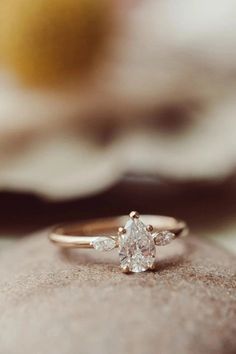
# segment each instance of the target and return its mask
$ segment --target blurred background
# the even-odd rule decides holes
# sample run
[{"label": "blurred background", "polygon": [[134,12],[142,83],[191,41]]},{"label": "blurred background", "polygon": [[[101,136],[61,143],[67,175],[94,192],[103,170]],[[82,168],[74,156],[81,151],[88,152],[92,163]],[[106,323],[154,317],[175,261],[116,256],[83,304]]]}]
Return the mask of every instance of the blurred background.
[{"label": "blurred background", "polygon": [[142,213],[154,213],[171,215],[186,219],[195,234],[213,239],[236,254],[236,44],[236,4],[234,0],[164,0],[98,0],[0,0],[0,240],[1,250],[19,237],[57,222],[122,213],[135,209]]}]

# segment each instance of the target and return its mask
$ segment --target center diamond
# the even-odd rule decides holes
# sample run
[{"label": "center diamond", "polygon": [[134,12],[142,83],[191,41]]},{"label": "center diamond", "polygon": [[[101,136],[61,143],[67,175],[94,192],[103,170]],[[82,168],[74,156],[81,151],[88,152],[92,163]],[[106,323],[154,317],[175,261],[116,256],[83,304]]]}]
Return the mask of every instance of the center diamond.
[{"label": "center diamond", "polygon": [[140,220],[135,218],[128,221],[124,228],[125,233],[120,236],[119,245],[119,253],[121,268],[126,269],[132,272],[141,272],[146,270],[152,268],[155,261],[155,256],[156,252],[155,245],[153,238],[150,232],[146,228],[146,227]]}]

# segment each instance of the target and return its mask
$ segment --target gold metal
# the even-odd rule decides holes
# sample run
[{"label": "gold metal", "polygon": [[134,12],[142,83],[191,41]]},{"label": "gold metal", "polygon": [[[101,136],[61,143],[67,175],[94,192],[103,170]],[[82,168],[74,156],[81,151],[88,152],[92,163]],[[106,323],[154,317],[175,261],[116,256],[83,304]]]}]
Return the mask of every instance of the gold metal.
[{"label": "gold metal", "polygon": [[124,235],[126,233],[126,229],[123,227],[119,227],[118,230],[118,234],[120,235]]},{"label": "gold metal", "polygon": [[127,266],[125,267],[121,267],[121,271],[125,274],[131,273],[130,272],[129,267]]},{"label": "gold metal", "polygon": [[[93,248],[93,241],[99,237],[108,236],[116,240],[116,247],[118,247],[118,241],[119,235],[116,230],[121,226],[125,224],[127,220],[127,216],[118,216],[118,217],[99,219],[71,224],[60,225],[53,228],[49,236],[50,241],[62,247],[77,248]],[[142,215],[142,221],[147,225],[153,225],[153,232],[158,232],[166,230],[174,233],[176,238],[182,236],[186,235],[188,230],[185,222],[171,217],[152,215]],[[130,213],[130,217],[137,218],[139,214],[135,212]],[[123,232],[123,228],[119,230]]]},{"label": "gold metal", "polygon": [[137,211],[133,211],[129,214],[130,218],[134,219],[138,219],[140,216],[138,212]]},{"label": "gold metal", "polygon": [[149,270],[155,270],[156,268],[156,264],[154,262],[149,268]]},{"label": "gold metal", "polygon": [[148,232],[152,232],[153,230],[153,226],[149,224],[150,225],[147,225],[146,229]]}]

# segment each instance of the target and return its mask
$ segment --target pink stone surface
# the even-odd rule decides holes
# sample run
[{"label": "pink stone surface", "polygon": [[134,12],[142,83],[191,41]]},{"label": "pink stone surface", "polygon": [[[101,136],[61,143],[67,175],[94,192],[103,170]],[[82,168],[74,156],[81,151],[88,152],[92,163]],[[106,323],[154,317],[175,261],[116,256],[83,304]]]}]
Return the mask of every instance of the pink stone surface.
[{"label": "pink stone surface", "polygon": [[157,249],[157,264],[156,271],[127,275],[121,273],[118,266],[119,262],[116,250],[109,253],[102,253],[91,250],[76,250],[70,253],[62,252],[48,243],[47,232],[43,231],[16,242],[1,253],[0,266],[0,353],[7,354],[81,354],[134,354],[190,354],[232,354],[236,352],[236,258],[214,245],[192,236],[183,241],[175,241],[170,245]]}]

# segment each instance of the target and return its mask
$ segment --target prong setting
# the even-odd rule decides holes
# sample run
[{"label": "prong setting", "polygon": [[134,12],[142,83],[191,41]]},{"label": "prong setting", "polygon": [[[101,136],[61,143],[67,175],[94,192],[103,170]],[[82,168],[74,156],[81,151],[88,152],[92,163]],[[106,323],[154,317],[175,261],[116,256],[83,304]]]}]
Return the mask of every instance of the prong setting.
[{"label": "prong setting", "polygon": [[129,267],[127,266],[123,267],[121,267],[121,271],[125,274],[129,274],[130,272]]},{"label": "prong setting", "polygon": [[153,270],[152,271],[156,269],[156,264],[154,262],[153,264],[149,266],[149,270]]},{"label": "prong setting", "polygon": [[126,229],[123,227],[119,227],[118,230],[118,235],[120,236],[125,234],[126,233]]},{"label": "prong setting", "polygon": [[152,232],[153,230],[153,226],[152,225],[148,225],[147,224],[146,229],[148,232]]},{"label": "prong setting", "polygon": [[136,211],[132,211],[129,215],[131,219],[139,219],[140,216],[138,212]]}]

